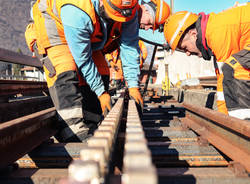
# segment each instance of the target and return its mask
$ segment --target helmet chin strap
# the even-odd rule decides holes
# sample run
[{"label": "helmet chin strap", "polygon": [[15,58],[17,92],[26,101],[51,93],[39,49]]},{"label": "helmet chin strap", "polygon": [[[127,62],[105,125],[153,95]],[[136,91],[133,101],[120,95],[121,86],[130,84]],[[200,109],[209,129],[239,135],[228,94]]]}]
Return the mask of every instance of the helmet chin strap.
[{"label": "helmet chin strap", "polygon": [[102,6],[99,6],[99,13],[101,18],[102,16],[102,20],[103,19],[107,22],[113,22],[113,19],[110,18],[105,11],[103,4]]},{"label": "helmet chin strap", "polygon": [[112,6],[112,10],[113,8],[114,10],[120,13],[125,17],[130,17],[132,15],[132,11],[134,7],[133,8],[125,9],[121,9],[116,6],[113,4],[112,3],[110,0],[107,0],[107,1],[111,8]]}]

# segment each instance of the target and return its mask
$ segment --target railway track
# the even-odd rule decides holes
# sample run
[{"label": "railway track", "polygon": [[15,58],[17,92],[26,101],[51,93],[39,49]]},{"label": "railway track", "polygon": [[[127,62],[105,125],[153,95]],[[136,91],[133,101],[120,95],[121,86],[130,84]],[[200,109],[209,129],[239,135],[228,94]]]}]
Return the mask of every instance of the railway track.
[{"label": "railway track", "polygon": [[[250,126],[249,122],[230,117],[209,109],[186,103],[179,103],[173,99],[157,95],[153,96],[154,90],[148,90],[144,100],[144,108],[142,114],[138,112],[134,101],[129,100],[127,91],[113,96],[114,106],[95,132],[93,137],[82,143],[59,143],[55,137],[57,130],[57,123],[56,112],[49,97],[45,83],[24,81],[13,81],[1,80],[0,85],[0,165],[0,183],[14,184],[18,183],[47,184],[57,183],[64,184],[87,183],[133,184],[180,183],[250,183]],[[34,58],[16,55],[0,48],[0,59],[16,63],[41,66],[35,62]],[[209,86],[214,86],[214,82],[209,82]]]},{"label": "railway track", "polygon": [[[7,122],[9,126],[0,125],[1,145],[1,158],[5,158],[5,165],[10,165],[17,158],[16,164],[0,176],[0,183],[19,183],[23,182],[38,183],[67,183],[78,180],[105,183],[220,183],[249,183],[250,160],[249,131],[250,127],[249,122],[226,116],[212,110],[185,103],[181,104],[171,100],[164,103],[157,97],[157,103],[152,103],[152,98],[146,98],[142,118],[136,109],[134,101],[128,99],[128,95],[123,98],[118,98],[115,105],[103,121],[93,136],[87,141],[83,143],[59,143],[49,137],[54,134],[53,127],[49,125],[54,112],[53,107],[47,114],[43,111],[35,113],[38,117],[29,120],[32,116],[20,118],[26,126],[26,130],[15,120]],[[41,132],[48,132],[47,136],[41,137],[36,131],[37,126]],[[25,142],[10,142],[18,137]],[[16,129],[25,130],[20,135],[16,135]],[[6,159],[16,154],[15,159]],[[28,136],[25,132],[31,132],[35,131]],[[2,147],[4,143],[10,148]],[[42,126],[49,128],[43,130]],[[48,130],[52,131],[49,136]],[[15,132],[13,137],[9,136]],[[21,152],[21,148],[26,151]]]}]

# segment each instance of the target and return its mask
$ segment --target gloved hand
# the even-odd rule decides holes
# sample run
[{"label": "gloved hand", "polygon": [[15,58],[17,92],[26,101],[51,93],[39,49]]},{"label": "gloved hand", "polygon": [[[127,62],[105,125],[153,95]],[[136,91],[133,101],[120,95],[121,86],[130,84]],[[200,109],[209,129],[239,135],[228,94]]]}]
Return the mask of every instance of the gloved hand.
[{"label": "gloved hand", "polygon": [[136,102],[137,103],[141,106],[143,107],[143,100],[140,92],[138,88],[134,87],[135,88],[129,88],[129,94]]},{"label": "gloved hand", "polygon": [[106,92],[105,92],[100,96],[98,97],[100,102],[103,114],[105,115],[105,113],[108,113],[106,112],[111,110],[111,100],[110,95]]},{"label": "gloved hand", "polygon": [[26,42],[28,47],[30,50],[30,51],[34,52],[34,51],[33,47],[36,42],[37,38],[35,27],[34,23],[30,23],[26,28],[25,35]]}]

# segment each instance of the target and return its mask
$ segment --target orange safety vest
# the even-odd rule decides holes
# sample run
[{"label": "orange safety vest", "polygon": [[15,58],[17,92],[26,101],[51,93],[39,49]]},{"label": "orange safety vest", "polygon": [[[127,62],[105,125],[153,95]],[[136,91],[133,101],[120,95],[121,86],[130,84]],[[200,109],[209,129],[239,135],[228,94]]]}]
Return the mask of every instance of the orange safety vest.
[{"label": "orange safety vest", "polygon": [[[247,69],[242,66],[236,59],[229,59],[225,61],[225,63],[232,67],[234,71],[234,77],[235,79],[244,80],[250,80],[250,69]],[[233,58],[235,57],[231,57],[229,58]]]},{"label": "orange safety vest", "polygon": [[[98,16],[95,11],[94,6],[90,0],[37,0],[33,7],[33,17],[35,25],[37,32],[37,42],[40,54],[46,54],[45,49],[53,46],[63,44],[67,44],[61,19],[60,14],[61,16],[61,7],[67,4],[73,5],[79,8],[89,15],[93,23],[94,31],[91,35],[91,42],[94,43],[101,42],[103,39],[103,35],[100,24]],[[108,39],[103,49],[104,53],[110,52],[118,47],[117,40],[121,37],[121,32],[122,22],[115,22],[111,29],[109,36],[108,34]],[[54,22],[49,21],[43,16],[41,12],[45,12],[51,17]]]},{"label": "orange safety vest", "polygon": [[224,62],[232,55],[246,48],[250,43],[250,33],[249,29],[250,25],[250,18],[249,14],[250,10],[250,3],[247,3],[247,5],[237,7],[221,12],[217,14],[211,13],[208,20],[206,30],[206,38],[209,48],[211,48],[214,54],[219,62]]},{"label": "orange safety vest", "polygon": [[122,64],[121,59],[119,57],[119,49],[116,50],[111,53],[105,55],[107,61],[109,61],[111,66],[111,72],[114,76],[111,77],[115,77],[113,78],[117,80],[122,80],[124,79],[123,75]]},{"label": "orange safety vest", "polygon": [[[117,49],[111,53],[106,54],[105,57],[108,62],[110,62],[111,67],[110,72],[112,74],[114,74],[114,78],[123,80],[124,76],[123,78],[122,62],[119,56],[120,55],[119,51],[121,50]],[[143,41],[139,40],[138,45],[139,43],[140,51],[140,68],[142,68],[144,62],[147,56],[147,49]]]},{"label": "orange safety vest", "polygon": [[105,57],[108,62],[110,62],[111,66],[114,64],[116,64],[119,56],[118,56],[120,51],[119,50],[118,48],[117,50],[116,50],[111,53],[106,54]]},{"label": "orange safety vest", "polygon": [[142,68],[144,62],[147,57],[147,48],[144,43],[143,41],[139,40],[138,45],[139,43],[140,51],[140,68]]},{"label": "orange safety vest", "polygon": [[[218,14],[211,13],[208,20],[206,30],[206,40],[208,45],[212,50],[218,61],[218,62],[222,62],[229,63],[226,61],[231,61],[230,56],[246,48],[250,43],[250,34],[249,30],[250,24],[250,19],[249,15],[250,7],[250,3],[247,3],[247,5],[234,8],[224,11]],[[224,78],[223,74],[216,73],[217,77],[217,103],[218,111],[223,113],[228,114],[227,108],[226,108],[223,90],[223,78]],[[242,67],[238,67],[234,66],[235,74],[235,78],[242,79],[246,79],[247,72],[249,76],[249,70],[248,72]]]}]

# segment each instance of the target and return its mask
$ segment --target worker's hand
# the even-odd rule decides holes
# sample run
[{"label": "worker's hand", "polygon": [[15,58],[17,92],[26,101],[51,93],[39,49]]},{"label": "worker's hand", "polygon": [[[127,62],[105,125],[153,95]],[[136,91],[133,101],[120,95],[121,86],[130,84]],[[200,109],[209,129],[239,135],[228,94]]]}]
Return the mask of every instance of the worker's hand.
[{"label": "worker's hand", "polygon": [[105,116],[107,112],[111,110],[111,100],[110,95],[106,92],[105,92],[100,96],[98,97],[100,102],[103,114]]},{"label": "worker's hand", "polygon": [[136,103],[143,107],[143,100],[140,92],[138,88],[134,87],[135,88],[129,88],[129,93],[130,97],[136,101]]},{"label": "worker's hand", "polygon": [[36,42],[37,38],[35,27],[34,23],[30,23],[26,28],[25,35],[26,42],[28,47],[30,50],[30,51],[34,52],[34,51],[33,47]]}]

